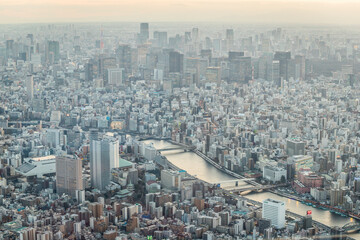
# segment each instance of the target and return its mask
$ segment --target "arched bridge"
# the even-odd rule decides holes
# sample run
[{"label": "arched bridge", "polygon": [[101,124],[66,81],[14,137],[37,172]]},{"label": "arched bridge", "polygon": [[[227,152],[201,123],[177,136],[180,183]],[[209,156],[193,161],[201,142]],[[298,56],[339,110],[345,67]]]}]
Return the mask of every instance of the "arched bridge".
[{"label": "arched bridge", "polygon": [[359,231],[360,229],[360,223],[356,222],[351,222],[346,224],[340,229],[344,232],[348,234],[351,233],[355,233]]}]

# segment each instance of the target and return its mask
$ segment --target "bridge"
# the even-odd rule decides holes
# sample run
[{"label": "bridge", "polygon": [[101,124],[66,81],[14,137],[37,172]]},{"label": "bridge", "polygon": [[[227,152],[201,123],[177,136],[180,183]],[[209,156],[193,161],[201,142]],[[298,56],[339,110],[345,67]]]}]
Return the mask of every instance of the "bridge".
[{"label": "bridge", "polygon": [[341,231],[348,234],[355,233],[359,231],[360,229],[360,223],[353,221],[355,222],[351,222],[344,225],[340,230]]},{"label": "bridge", "polygon": [[248,186],[248,185],[243,187],[239,186],[240,187],[234,186],[236,187],[230,186],[232,187],[222,187],[228,191],[232,191],[230,192],[235,193],[242,195],[243,196],[248,194],[254,191],[261,192],[261,191],[270,189],[278,187],[286,186],[286,184],[270,185],[264,185],[258,184],[256,185]]},{"label": "bridge", "polygon": [[178,147],[165,148],[161,149],[157,149],[157,151],[161,152],[168,151],[178,150],[191,151],[195,149],[197,147],[192,147],[188,146],[186,147],[182,146],[178,146]]},{"label": "bridge", "polygon": [[240,178],[242,179],[237,179],[221,181],[214,183],[217,187],[221,187],[222,186],[222,184],[230,183],[234,183],[234,186],[232,186],[222,187],[223,188],[236,187],[240,184],[238,183],[241,182],[249,183],[255,180],[254,178]]}]

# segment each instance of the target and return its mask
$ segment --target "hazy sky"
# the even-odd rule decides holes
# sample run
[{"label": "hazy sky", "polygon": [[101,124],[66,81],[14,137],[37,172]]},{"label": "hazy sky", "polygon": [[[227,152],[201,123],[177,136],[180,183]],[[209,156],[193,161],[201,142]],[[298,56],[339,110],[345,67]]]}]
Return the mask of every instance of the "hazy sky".
[{"label": "hazy sky", "polygon": [[265,0],[261,1],[257,0],[0,0],[0,23],[22,23],[26,22],[30,23],[45,22],[89,22],[126,21],[135,22],[146,21],[150,22],[171,21],[202,21],[252,23],[291,23],[314,24],[360,24],[360,0]]}]

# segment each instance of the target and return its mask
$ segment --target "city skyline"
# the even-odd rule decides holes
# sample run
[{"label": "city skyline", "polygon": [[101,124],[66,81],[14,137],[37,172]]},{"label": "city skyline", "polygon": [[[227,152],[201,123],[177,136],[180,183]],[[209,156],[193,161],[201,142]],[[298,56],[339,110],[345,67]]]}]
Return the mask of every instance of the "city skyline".
[{"label": "city skyline", "polygon": [[5,0],[0,3],[0,22],[4,24],[23,23],[43,23],[74,22],[138,22],[142,21],[155,22],[222,22],[245,23],[300,24],[339,25],[357,25],[360,20],[360,16],[357,13],[357,9],[360,9],[360,1],[354,0],[345,0],[347,1],[333,0],[328,1],[322,0],[313,1],[305,0],[270,0],[260,1],[238,0],[217,1],[191,0],[180,1],[180,0],[167,1],[161,0],[152,1],[150,6],[145,0],[121,1],[108,0],[99,2],[91,0],[63,1],[54,1],[34,0],[36,1],[19,0],[13,1]]},{"label": "city skyline", "polygon": [[332,239],[351,240],[360,239],[360,32],[355,25],[360,23],[360,1],[320,0],[223,0],[153,0],[123,0],[62,0],[0,0],[0,240],[59,240],[200,239],[204,240],[275,239]]}]

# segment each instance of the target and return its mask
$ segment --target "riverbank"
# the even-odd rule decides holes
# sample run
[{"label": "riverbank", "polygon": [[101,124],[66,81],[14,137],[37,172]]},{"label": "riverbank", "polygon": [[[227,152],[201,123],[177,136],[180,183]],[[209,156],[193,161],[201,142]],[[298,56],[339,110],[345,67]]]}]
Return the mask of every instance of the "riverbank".
[{"label": "riverbank", "polygon": [[[216,168],[202,157],[193,152],[187,152],[177,150],[173,151],[167,151],[162,153],[169,161],[179,168],[185,170],[190,174],[200,180],[202,180],[211,184],[218,182],[229,180],[235,180],[236,178]],[[334,226],[343,226],[347,223],[351,222],[351,219],[346,217],[342,217],[329,211],[323,210],[305,205],[298,201],[266,191],[261,193],[252,193],[243,198],[260,202],[264,199],[269,198],[285,201],[288,212],[294,216],[304,216],[308,210],[312,210],[313,220],[330,228]],[[153,143],[155,148],[159,149],[170,148],[175,148],[174,144],[164,141],[158,141],[154,140],[145,142],[149,143]],[[350,235],[356,239],[360,239],[360,234]]]}]

